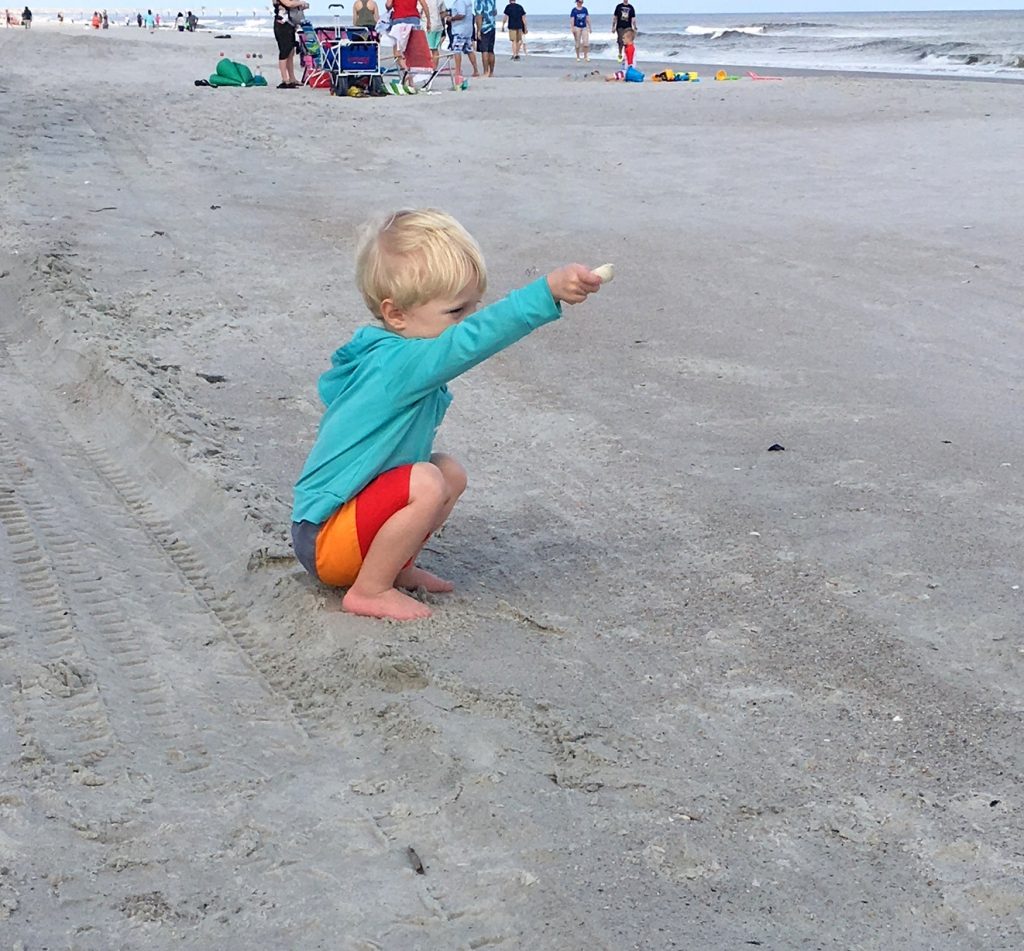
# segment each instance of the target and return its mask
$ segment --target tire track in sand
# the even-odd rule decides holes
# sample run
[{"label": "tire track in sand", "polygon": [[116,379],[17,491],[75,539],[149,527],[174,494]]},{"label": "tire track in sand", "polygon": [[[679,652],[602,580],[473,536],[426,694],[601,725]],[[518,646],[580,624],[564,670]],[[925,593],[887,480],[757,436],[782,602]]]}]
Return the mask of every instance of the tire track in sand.
[{"label": "tire track in sand", "polygon": [[[0,694],[11,696],[19,742],[33,753],[33,777],[11,775],[20,800],[12,808],[13,886],[23,933],[59,940],[102,919],[114,944],[141,926],[195,929],[221,948],[240,947],[230,926],[236,915],[244,933],[276,906],[272,933],[304,908],[324,933],[345,933],[369,947],[428,936],[432,946],[460,948],[505,942],[515,931],[503,902],[526,895],[495,896],[489,908],[465,908],[439,884],[410,877],[402,843],[364,808],[346,799],[345,754],[309,737],[255,667],[259,651],[245,612],[223,593],[173,523],[160,517],[137,484],[100,448],[89,447],[61,422],[56,403],[18,372],[3,372],[7,399],[0,406],[0,552],[11,551],[13,567],[12,597],[0,600]],[[31,881],[58,879],[60,884],[47,894],[32,893]],[[168,880],[167,872],[188,866],[191,875]],[[15,367],[0,341],[0,364]]]},{"label": "tire track in sand", "polygon": [[[145,768],[160,765],[138,761],[157,754],[182,773],[205,769],[214,758],[241,769],[253,752],[244,740],[254,720],[262,722],[261,751],[274,752],[302,745],[302,732],[280,703],[269,702],[256,676],[224,626],[241,627],[237,613],[215,596],[197,561],[181,542],[170,545],[170,558],[135,521],[65,429],[44,413],[27,410],[40,402],[29,398],[18,401],[22,413],[15,417],[9,405],[0,409],[6,489],[2,500],[4,524],[14,543],[21,586],[42,615],[42,637],[21,637],[22,657],[42,690],[21,691],[23,705],[31,699],[36,730],[25,742],[51,746],[62,760],[100,762],[112,749],[82,751],[71,739],[58,737],[61,716],[48,715],[49,698],[59,695],[74,702],[78,720],[87,717],[86,728],[105,740],[111,733],[132,744],[134,765]],[[52,733],[46,743],[39,737],[42,730]]]}]

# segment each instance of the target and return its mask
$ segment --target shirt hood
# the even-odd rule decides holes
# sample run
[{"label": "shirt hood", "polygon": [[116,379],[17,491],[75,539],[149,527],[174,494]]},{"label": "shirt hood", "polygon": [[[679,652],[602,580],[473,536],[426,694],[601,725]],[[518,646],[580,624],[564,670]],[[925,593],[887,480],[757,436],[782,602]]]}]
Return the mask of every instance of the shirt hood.
[{"label": "shirt hood", "polygon": [[376,349],[382,344],[394,338],[394,334],[380,327],[369,326],[358,329],[348,343],[335,351],[331,358],[332,368],[321,375],[318,384],[318,391],[325,405],[330,405],[347,386]]}]

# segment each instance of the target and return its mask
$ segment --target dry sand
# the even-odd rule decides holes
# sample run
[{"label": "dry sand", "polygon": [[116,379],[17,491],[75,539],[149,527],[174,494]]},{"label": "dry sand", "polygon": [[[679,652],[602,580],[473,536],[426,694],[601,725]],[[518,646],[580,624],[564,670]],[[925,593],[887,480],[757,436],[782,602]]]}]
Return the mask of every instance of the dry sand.
[{"label": "dry sand", "polygon": [[[510,64],[466,93],[349,102],[314,91],[195,89],[226,44],[207,35],[37,30],[0,32],[1,139],[5,170],[0,222],[0,940],[2,948],[393,949],[1018,949],[1024,939],[1021,722],[1024,644],[1021,206],[1024,86],[838,77],[642,88],[561,81],[562,65]],[[369,212],[422,203],[449,208],[481,239],[496,295],[568,260],[616,263],[618,277],[593,300],[462,379],[438,444],[466,461],[472,487],[424,563],[458,581],[431,621],[402,626],[343,616],[337,596],[304,578],[286,544],[291,487],[320,417],[314,383],[332,351],[366,318],[350,277],[354,232]],[[231,41],[233,55],[257,48],[273,70],[270,41]]]}]

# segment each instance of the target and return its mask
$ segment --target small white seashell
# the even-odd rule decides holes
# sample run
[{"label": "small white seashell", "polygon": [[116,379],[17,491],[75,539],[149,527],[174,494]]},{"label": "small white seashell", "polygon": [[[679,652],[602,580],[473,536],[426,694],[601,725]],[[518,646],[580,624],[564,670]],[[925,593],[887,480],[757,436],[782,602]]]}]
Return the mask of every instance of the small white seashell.
[{"label": "small white seashell", "polygon": [[610,283],[614,278],[614,264],[605,264],[593,269],[593,272],[598,275],[603,283]]}]

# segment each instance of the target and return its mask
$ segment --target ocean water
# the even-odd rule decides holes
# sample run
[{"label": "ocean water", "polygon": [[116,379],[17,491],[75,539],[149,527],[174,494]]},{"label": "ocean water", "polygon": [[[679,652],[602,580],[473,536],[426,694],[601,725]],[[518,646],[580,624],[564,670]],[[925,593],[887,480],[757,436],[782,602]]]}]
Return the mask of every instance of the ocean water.
[{"label": "ocean water", "polygon": [[[1024,79],[1024,10],[993,12],[767,14],[759,15],[714,14],[638,15],[638,62],[668,60],[681,64],[733,63],[758,66],[895,72],[912,74],[991,75]],[[528,17],[530,54],[574,55],[567,16],[563,17]],[[610,31],[611,15],[592,14],[591,58],[612,59],[618,50]]]},{"label": "ocean water", "polygon": [[[688,65],[730,63],[760,67],[782,67],[960,76],[987,76],[1024,79],[1024,10],[1016,11],[902,13],[699,14],[638,15],[638,65],[656,60]],[[566,16],[529,16],[528,54],[540,56],[574,56],[566,2]],[[259,35],[272,33],[270,9],[202,14],[200,28],[233,34]],[[611,15],[609,11],[592,14],[591,60],[614,61],[618,49],[610,31]],[[508,42],[499,32],[497,50],[499,56],[508,54]],[[110,16],[112,24],[124,24],[125,12]],[[160,11],[166,26],[177,11]],[[312,17],[314,23],[333,23],[333,17]]]}]

